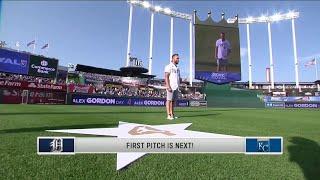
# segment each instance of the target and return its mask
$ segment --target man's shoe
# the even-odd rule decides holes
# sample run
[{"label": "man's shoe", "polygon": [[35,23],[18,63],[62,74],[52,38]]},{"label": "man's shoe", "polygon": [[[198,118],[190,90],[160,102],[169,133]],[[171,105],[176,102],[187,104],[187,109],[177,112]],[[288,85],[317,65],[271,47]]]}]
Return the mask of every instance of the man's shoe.
[{"label": "man's shoe", "polygon": [[167,119],[169,120],[173,120],[175,119],[171,116],[167,116]]}]

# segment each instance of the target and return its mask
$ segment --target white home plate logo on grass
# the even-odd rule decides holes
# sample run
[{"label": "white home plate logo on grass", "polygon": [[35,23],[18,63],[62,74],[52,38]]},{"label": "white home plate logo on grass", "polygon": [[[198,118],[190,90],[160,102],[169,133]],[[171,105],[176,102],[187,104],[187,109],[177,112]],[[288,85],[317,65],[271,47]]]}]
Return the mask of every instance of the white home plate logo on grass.
[{"label": "white home plate logo on grass", "polygon": [[[78,134],[94,135],[105,136],[112,136],[120,138],[217,138],[234,137],[239,138],[239,136],[224,135],[222,134],[208,133],[196,131],[184,130],[193,124],[191,123],[171,124],[161,125],[151,125],[131,123],[123,122],[119,122],[119,126],[116,128],[103,128],[81,129],[76,129],[54,130],[48,130],[46,131],[53,132],[69,133]],[[136,160],[148,153],[133,152],[135,153],[128,152],[124,153],[119,151],[117,154],[117,171],[125,167]]]}]

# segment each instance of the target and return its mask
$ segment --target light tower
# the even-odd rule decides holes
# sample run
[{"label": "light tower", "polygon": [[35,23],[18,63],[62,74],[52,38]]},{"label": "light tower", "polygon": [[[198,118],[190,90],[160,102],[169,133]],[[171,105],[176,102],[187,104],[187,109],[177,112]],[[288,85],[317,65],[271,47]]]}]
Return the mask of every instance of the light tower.
[{"label": "light tower", "polygon": [[[250,88],[252,88],[252,72],[251,53],[250,32],[250,24],[261,23],[267,23],[268,27],[268,33],[269,49],[269,53],[271,84],[272,90],[274,87],[274,68],[273,61],[272,42],[271,23],[282,21],[285,20],[291,20],[292,24],[293,49],[294,53],[294,57],[295,75],[296,88],[300,87],[299,86],[299,78],[297,53],[296,44],[295,25],[295,21],[299,16],[299,12],[294,11],[290,11],[287,13],[277,13],[271,16],[267,16],[263,15],[259,17],[255,17],[241,18],[238,19],[239,24],[246,24],[247,26],[247,35],[248,53],[249,85]],[[230,23],[235,21],[235,18],[229,18],[228,21]]]}]

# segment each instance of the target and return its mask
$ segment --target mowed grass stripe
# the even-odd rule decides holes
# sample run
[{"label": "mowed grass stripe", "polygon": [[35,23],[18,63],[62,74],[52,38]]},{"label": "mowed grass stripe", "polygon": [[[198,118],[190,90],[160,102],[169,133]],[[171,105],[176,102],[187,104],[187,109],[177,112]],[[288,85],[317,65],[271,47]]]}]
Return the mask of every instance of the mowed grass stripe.
[{"label": "mowed grass stripe", "polygon": [[[320,131],[319,110],[277,109],[215,108],[177,108],[177,115],[181,116],[178,120],[170,121],[165,120],[165,111],[164,107],[156,108],[134,107],[121,107],[50,105],[0,105],[0,179],[210,179],[316,179],[320,176],[319,172],[320,162]],[[284,136],[285,153],[281,156],[252,156],[237,154],[150,154],[140,159],[121,171],[116,171],[116,154],[107,154],[94,155],[88,154],[80,154],[73,156],[37,156],[36,151],[36,137],[41,136],[64,136],[69,134],[45,132],[49,129],[63,129],[116,127],[119,121],[150,124],[193,123],[189,130],[244,136]]]}]

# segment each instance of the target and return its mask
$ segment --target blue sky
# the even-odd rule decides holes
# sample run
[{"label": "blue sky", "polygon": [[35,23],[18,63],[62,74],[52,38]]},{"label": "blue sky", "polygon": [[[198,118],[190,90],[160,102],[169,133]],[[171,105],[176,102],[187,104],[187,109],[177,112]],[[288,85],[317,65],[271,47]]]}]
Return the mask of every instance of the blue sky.
[{"label": "blue sky", "polygon": [[[129,6],[125,1],[77,1],[3,1],[1,9],[0,40],[5,40],[11,47],[15,47],[15,42],[19,41],[21,45],[20,50],[32,51],[26,47],[26,43],[36,38],[38,45],[35,53],[47,54],[39,48],[46,43],[51,44],[47,56],[58,58],[61,66],[70,63],[88,65],[112,69],[118,69],[125,65],[127,42]],[[154,1],[152,3],[190,14],[195,9],[203,20],[207,15],[208,9],[213,12],[213,19],[218,20],[222,11],[226,12],[226,17],[232,17],[237,14],[241,17],[267,15],[271,15],[277,12],[286,12],[290,10],[296,10],[300,12],[300,18],[296,20],[296,31],[298,55],[300,64],[300,81],[315,81],[315,68],[307,68],[303,66],[305,62],[315,56],[320,56],[320,23],[316,20],[320,15],[320,1],[289,1],[285,2],[271,1]],[[284,21],[272,24],[272,34],[275,71],[275,82],[294,81],[294,66],[291,27],[291,21]],[[253,73],[253,81],[266,82],[265,69],[269,64],[267,24],[256,24],[251,26],[251,38]],[[166,16],[157,14],[155,18],[154,41],[153,73],[162,79],[164,66],[169,62],[169,48],[170,18]],[[134,9],[132,39],[132,55],[144,61],[144,66],[148,67],[150,13],[146,10],[138,7]],[[187,77],[189,66],[189,31],[187,22],[177,19],[174,28],[174,52],[179,53],[181,61],[180,66],[183,76]],[[246,39],[246,27],[240,24],[240,43],[242,51],[242,81],[248,81],[248,68],[246,50],[247,46]]]}]

